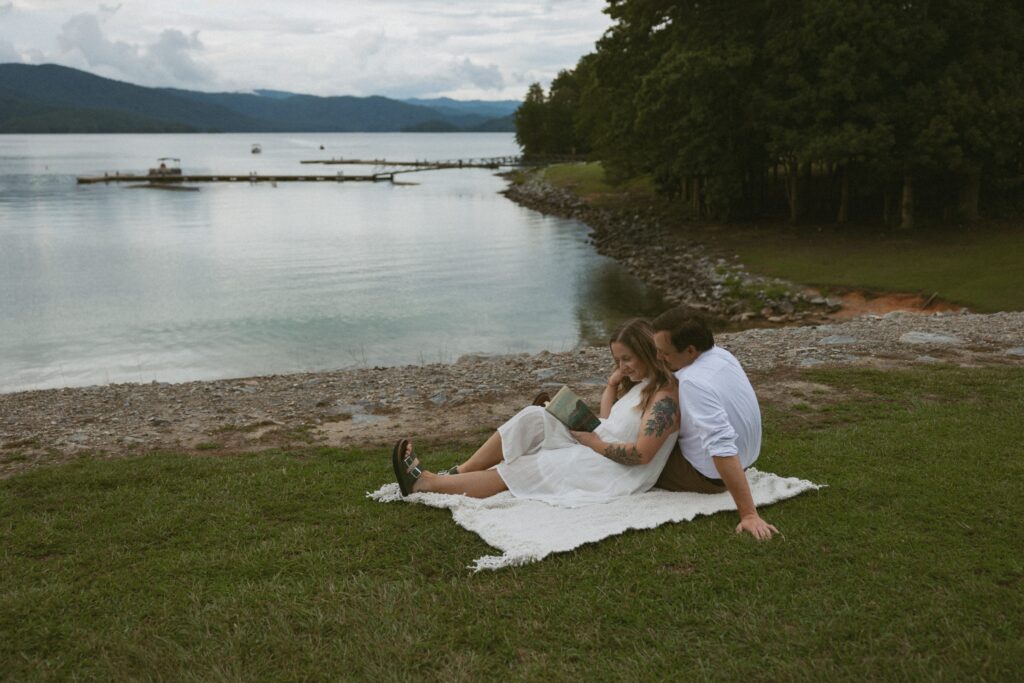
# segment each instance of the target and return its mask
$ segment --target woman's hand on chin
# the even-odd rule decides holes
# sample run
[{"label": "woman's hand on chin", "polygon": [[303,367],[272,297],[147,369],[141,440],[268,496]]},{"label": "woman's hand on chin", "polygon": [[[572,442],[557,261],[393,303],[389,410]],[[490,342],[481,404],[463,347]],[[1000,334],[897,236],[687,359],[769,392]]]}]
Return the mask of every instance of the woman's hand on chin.
[{"label": "woman's hand on chin", "polygon": [[617,368],[611,373],[607,381],[607,384],[612,387],[617,388],[625,376],[621,369]]}]

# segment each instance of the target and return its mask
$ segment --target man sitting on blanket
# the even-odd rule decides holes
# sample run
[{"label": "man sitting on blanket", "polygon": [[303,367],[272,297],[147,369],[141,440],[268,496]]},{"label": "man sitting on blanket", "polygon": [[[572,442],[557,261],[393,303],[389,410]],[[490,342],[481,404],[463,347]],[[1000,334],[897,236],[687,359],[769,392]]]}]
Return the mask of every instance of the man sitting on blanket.
[{"label": "man sitting on blanket", "polygon": [[760,540],[770,539],[778,530],[759,516],[744,471],[755,462],[759,454],[761,439],[761,419],[756,395],[742,367],[733,355],[715,344],[706,319],[696,311],[677,307],[662,314],[653,321],[655,343],[659,357],[666,361],[677,377],[681,418],[678,443],[669,457],[656,486],[665,490],[718,493],[728,490],[736,504],[741,520],[736,529],[737,533],[747,532]]}]

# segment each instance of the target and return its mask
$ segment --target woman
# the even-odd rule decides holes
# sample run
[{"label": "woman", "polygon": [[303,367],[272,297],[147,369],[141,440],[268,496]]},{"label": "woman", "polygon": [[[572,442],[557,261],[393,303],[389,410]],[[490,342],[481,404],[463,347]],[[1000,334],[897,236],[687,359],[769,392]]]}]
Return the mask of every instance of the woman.
[{"label": "woman", "polygon": [[515,497],[534,499],[569,507],[605,502],[653,487],[675,442],[679,423],[676,381],[669,369],[658,359],[650,323],[638,318],[625,323],[611,338],[610,349],[616,366],[601,397],[601,425],[593,432],[575,432],[568,429],[541,406],[528,406],[504,424],[464,463],[440,475],[419,469],[410,441],[402,439],[396,443],[392,456],[395,473],[403,495],[413,492],[436,492],[486,498],[508,489]]}]

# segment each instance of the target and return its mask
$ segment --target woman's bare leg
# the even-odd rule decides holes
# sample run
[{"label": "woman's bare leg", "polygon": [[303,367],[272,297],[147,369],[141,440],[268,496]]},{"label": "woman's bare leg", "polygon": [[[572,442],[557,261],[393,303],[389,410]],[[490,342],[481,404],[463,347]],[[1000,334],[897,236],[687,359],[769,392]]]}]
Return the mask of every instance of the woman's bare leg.
[{"label": "woman's bare leg", "polygon": [[496,430],[477,450],[467,461],[458,466],[458,474],[486,471],[503,460],[503,452],[500,434]]},{"label": "woman's bare leg", "polygon": [[487,498],[508,489],[507,485],[496,470],[488,470],[478,472],[441,476],[426,471],[413,485],[413,492],[433,492],[451,494],[462,494],[475,498]]},{"label": "woman's bare leg", "polygon": [[[423,471],[422,476],[412,484],[412,492],[432,492],[452,494],[461,494],[476,498],[487,498],[508,489],[504,481],[496,470],[487,469],[482,471],[440,476],[428,471]],[[410,440],[406,446],[406,454],[414,454],[413,444]],[[500,438],[497,440],[500,460]],[[418,457],[415,462],[419,463]]]}]

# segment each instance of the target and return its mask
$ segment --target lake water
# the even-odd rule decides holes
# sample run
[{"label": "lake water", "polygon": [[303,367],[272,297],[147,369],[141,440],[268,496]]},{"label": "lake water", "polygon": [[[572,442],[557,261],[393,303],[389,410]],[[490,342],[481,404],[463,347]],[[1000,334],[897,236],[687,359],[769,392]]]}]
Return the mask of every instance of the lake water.
[{"label": "lake water", "polygon": [[[398,186],[387,183],[210,183],[191,193],[128,188],[123,185],[76,185],[76,175],[144,171],[162,156],[180,157],[185,173],[366,173],[369,167],[299,165],[304,158],[440,159],[515,155],[518,149],[511,134],[211,134],[207,135],[0,135],[0,391],[124,382],[183,381],[376,365],[451,362],[463,354],[569,350],[583,343],[602,343],[611,328],[631,315],[655,312],[660,303],[616,262],[598,255],[587,241],[587,228],[575,221],[546,217],[518,206],[498,194],[505,182],[486,169],[431,171],[399,176],[417,185]],[[264,153],[249,153],[257,141]]]}]

